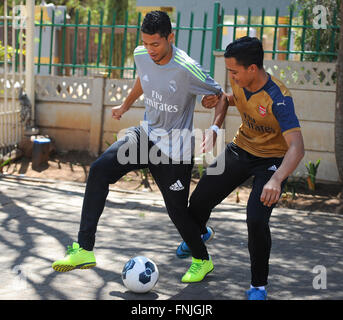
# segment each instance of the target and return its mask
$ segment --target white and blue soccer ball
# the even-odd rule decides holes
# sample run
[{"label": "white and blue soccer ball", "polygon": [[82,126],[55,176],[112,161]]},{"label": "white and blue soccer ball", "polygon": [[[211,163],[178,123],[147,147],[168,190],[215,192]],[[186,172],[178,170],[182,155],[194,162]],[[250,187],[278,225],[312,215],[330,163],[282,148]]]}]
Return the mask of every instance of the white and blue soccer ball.
[{"label": "white and blue soccer ball", "polygon": [[156,264],[152,260],[147,258],[143,256],[137,256],[130,259],[125,265],[122,272],[122,278],[123,282],[127,289],[133,292],[138,293],[144,293],[150,291],[156,284],[159,278],[159,272]]}]

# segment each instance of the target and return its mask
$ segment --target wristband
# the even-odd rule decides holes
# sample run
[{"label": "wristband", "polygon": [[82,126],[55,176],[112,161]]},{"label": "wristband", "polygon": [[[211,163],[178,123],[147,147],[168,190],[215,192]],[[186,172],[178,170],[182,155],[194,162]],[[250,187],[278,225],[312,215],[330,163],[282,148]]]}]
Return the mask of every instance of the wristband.
[{"label": "wristband", "polygon": [[219,127],[217,125],[213,125],[209,128],[212,130],[217,133],[215,134],[218,134]]}]

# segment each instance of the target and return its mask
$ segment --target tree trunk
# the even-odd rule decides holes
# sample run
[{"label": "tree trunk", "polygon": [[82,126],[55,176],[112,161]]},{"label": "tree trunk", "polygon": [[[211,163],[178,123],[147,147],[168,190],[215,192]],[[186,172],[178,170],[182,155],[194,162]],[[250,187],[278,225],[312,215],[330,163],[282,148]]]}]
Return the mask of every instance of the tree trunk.
[{"label": "tree trunk", "polygon": [[[105,3],[105,21],[104,19],[106,25],[112,25],[113,19],[113,13],[116,12],[116,18],[115,25],[123,25],[125,18],[125,14],[128,9],[128,0],[106,0]],[[110,39],[111,37],[109,33],[106,37],[104,48],[105,48],[104,57],[105,63],[107,64],[109,60],[109,55],[112,55],[112,66],[121,66],[121,62],[123,41],[124,37],[122,32],[122,34],[114,34],[114,41],[115,45],[112,52],[110,52]],[[121,70],[112,70],[111,74],[111,78],[120,78]]]},{"label": "tree trunk", "polygon": [[337,65],[337,87],[336,98],[335,121],[335,146],[336,160],[339,173],[340,179],[343,183],[343,1],[341,1],[340,9],[341,21],[340,31],[339,35],[340,39],[338,56]]},{"label": "tree trunk", "polygon": [[[335,152],[340,181],[343,182],[343,1],[341,1],[340,8],[340,31],[339,38],[340,36],[339,45],[339,49],[337,63],[337,86],[336,97],[335,120]],[[341,199],[343,199],[343,189],[341,192]],[[343,203],[342,208],[343,210]]]}]

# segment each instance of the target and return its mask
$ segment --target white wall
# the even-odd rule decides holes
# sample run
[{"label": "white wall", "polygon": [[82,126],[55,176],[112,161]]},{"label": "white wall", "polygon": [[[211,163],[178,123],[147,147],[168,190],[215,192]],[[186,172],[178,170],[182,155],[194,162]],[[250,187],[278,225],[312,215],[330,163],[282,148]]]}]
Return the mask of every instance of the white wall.
[{"label": "white wall", "polygon": [[[36,76],[36,111],[37,123],[41,133],[49,135],[55,142],[57,150],[87,150],[91,153],[98,154],[105,150],[114,139],[113,134],[131,126],[139,125],[143,119],[144,111],[143,100],[137,101],[129,111],[118,121],[111,119],[111,108],[116,105],[120,105],[132,87],[135,80],[109,80],[101,78]],[[321,159],[317,177],[322,180],[335,181],[339,180],[334,147],[334,114],[336,87],[332,80],[332,76],[335,71],[335,64],[323,63],[276,61],[265,61],[266,69],[282,80],[291,91],[295,104],[296,112],[300,121],[305,142],[306,155],[304,159],[295,172],[306,173],[305,162]],[[213,117],[213,111],[202,108],[198,100],[194,117],[194,128],[204,130],[210,127]],[[226,142],[230,142],[242,121],[235,107],[230,107],[225,122],[226,134]],[[216,53],[215,79],[229,92],[227,77],[222,53]],[[318,79],[320,72],[325,76],[325,81],[321,83]],[[0,91],[0,104],[2,99]],[[293,78],[296,73],[298,78]]]}]

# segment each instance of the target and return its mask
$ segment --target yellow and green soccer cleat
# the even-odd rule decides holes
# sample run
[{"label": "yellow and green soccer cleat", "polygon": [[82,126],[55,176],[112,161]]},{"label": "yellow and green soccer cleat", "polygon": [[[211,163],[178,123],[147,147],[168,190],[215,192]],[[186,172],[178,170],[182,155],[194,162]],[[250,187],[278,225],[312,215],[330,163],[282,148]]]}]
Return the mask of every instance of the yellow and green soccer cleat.
[{"label": "yellow and green soccer cleat", "polygon": [[76,269],[87,269],[92,268],[96,266],[96,262],[95,257],[93,251],[88,251],[80,247],[78,243],[74,242],[72,246],[67,246],[67,252],[64,258],[56,261],[52,264],[52,268],[56,271],[61,272],[67,272]]},{"label": "yellow and green soccer cleat", "polygon": [[193,282],[198,282],[204,279],[204,277],[214,269],[214,268],[211,257],[209,260],[194,259],[196,258],[192,257],[192,263],[190,267],[183,277],[181,281],[184,282],[188,283]]}]

